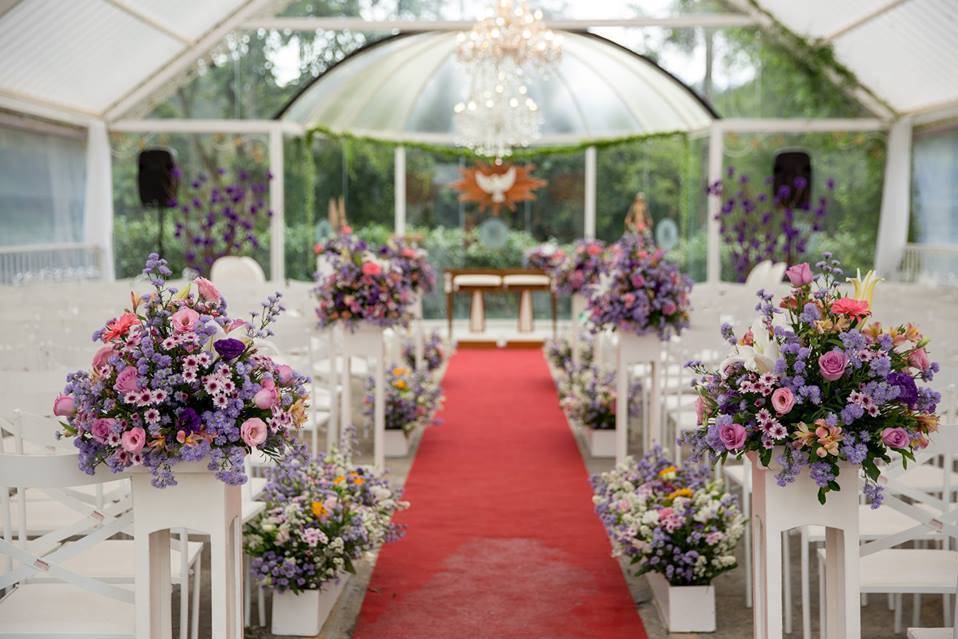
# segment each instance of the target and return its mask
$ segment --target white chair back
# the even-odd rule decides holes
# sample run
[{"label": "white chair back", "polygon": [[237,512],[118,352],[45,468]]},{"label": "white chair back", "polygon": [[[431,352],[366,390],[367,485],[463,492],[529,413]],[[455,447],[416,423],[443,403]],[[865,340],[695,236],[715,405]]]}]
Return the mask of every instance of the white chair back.
[{"label": "white chair back", "polygon": [[265,283],[266,279],[262,267],[251,258],[236,256],[225,256],[216,260],[211,268],[210,279],[215,285],[255,285]]},{"label": "white chair back", "polygon": [[745,286],[750,290],[754,290],[765,286],[770,271],[772,267],[772,262],[768,260],[764,260],[755,265],[749,273],[745,282]]}]

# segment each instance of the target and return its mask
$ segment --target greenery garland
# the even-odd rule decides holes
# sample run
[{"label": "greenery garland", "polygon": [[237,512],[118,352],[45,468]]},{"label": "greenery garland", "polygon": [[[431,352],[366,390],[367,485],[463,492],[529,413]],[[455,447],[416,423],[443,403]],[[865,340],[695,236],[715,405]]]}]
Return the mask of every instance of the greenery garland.
[{"label": "greenery garland", "polygon": [[[380,144],[393,147],[401,146],[420,150],[446,158],[455,158],[464,157],[487,161],[491,161],[491,157],[478,154],[470,149],[454,147],[446,145],[407,140],[390,140],[369,136],[358,135],[346,132],[337,132],[320,125],[307,128],[306,135],[307,144],[311,144],[316,135],[329,139],[344,141],[355,141]],[[517,149],[506,159],[513,160],[526,160],[544,155],[551,155],[581,153],[591,146],[600,149],[641,141],[678,136],[688,139],[688,132],[679,130],[667,131],[588,140],[573,144],[563,145],[555,145]]]}]

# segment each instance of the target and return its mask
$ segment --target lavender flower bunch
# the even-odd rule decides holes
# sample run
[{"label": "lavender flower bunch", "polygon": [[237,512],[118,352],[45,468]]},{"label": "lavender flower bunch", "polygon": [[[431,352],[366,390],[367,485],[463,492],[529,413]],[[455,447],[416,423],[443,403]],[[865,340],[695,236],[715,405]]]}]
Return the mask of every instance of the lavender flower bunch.
[{"label": "lavender flower bunch", "polygon": [[629,233],[623,236],[612,249],[613,255],[608,272],[600,275],[596,284],[588,289],[588,309],[590,320],[596,330],[609,326],[625,331],[641,334],[655,331],[663,341],[688,326],[690,307],[689,295],[693,284],[691,279],[681,274],[676,265],[664,257],[664,252],[648,244],[640,234]]},{"label": "lavender flower bunch", "polygon": [[606,244],[599,240],[578,240],[571,254],[552,270],[553,286],[558,293],[568,295],[584,293],[586,289],[596,283],[600,275],[606,268]]},{"label": "lavender flower bunch", "polygon": [[392,238],[378,250],[379,256],[390,260],[399,266],[406,282],[417,295],[426,295],[432,292],[435,288],[437,277],[435,270],[429,261],[425,250],[412,244],[408,243],[401,238]]},{"label": "lavender flower bunch", "polygon": [[[423,347],[423,360],[427,371],[434,373],[440,369],[446,358],[446,345],[439,330],[433,330],[425,339]],[[408,367],[416,368],[415,340],[411,339],[404,339],[402,346],[402,352],[403,360]]]},{"label": "lavender flower bunch", "polygon": [[847,280],[853,284],[852,295],[843,295],[839,287],[844,276],[839,263],[826,253],[815,274],[806,262],[790,267],[786,273],[792,285],[791,293],[775,305],[771,295],[759,290],[758,316],[743,336],[736,338],[730,326],[722,326],[722,335],[733,347],[730,355],[716,371],[693,363],[692,367],[701,377],[696,381],[698,430],[689,434],[696,456],[724,460],[753,450],[767,468],[774,459],[780,467],[777,479],[782,486],[794,480],[806,465],[819,488],[818,497],[823,504],[829,491],[836,490],[841,463],[862,467],[866,478],[866,493],[876,508],[881,502],[879,463],[890,463],[893,452],[913,461],[913,451],[928,446],[928,436],[937,430],[939,394],[917,382],[930,382],[939,369],[926,352],[927,339],[911,324],[887,328],[871,320],[871,300],[878,278],[872,273]]},{"label": "lavender flower bunch", "polygon": [[383,476],[366,467],[352,465],[345,454],[335,450],[323,457],[312,457],[302,445],[282,464],[267,470],[269,480],[264,493],[267,505],[266,513],[244,527],[244,549],[252,557],[251,570],[261,584],[280,590],[299,593],[305,590],[321,589],[348,573],[355,573],[355,562],[368,552],[403,535],[402,528],[391,521],[395,513],[408,507],[408,503],[402,501]]},{"label": "lavender flower bunch", "polygon": [[[444,401],[441,389],[427,371],[419,371],[401,366],[394,366],[386,371],[385,400],[385,429],[401,430],[408,434],[429,421]],[[363,404],[363,415],[372,423],[375,407],[375,380],[371,377],[366,380],[366,393]]]},{"label": "lavender flower bunch", "polygon": [[738,281],[744,282],[752,268],[761,261],[768,260],[796,264],[806,252],[811,235],[822,230],[835,183],[831,178],[826,181],[826,194],[819,197],[815,202],[809,197],[808,204],[793,207],[790,203],[799,195],[807,195],[811,185],[806,178],[798,176],[791,185],[781,185],[777,191],[773,190],[774,179],[770,176],[763,181],[764,190],[754,194],[748,174],[736,175],[735,167],[728,167],[726,182],[717,181],[706,188],[708,194],[721,200],[721,208],[716,216],[724,244],[730,248],[732,262]]},{"label": "lavender flower bunch", "polygon": [[153,485],[159,488],[176,484],[172,469],[178,462],[205,460],[221,480],[229,484],[245,483],[244,458],[254,447],[273,459],[280,459],[287,450],[297,429],[306,421],[307,378],[257,352],[253,339],[270,334],[269,327],[282,310],[279,293],[267,299],[260,314],[253,314],[250,320],[232,319],[226,314],[226,302],[211,282],[199,277],[180,291],[165,285],[170,272],[165,261],[152,253],[143,269],[154,290],[142,296],[132,293],[130,309],[95,332],[92,338],[104,344],[95,355],[90,370],[69,374],[64,392],[54,402],[54,414],[64,418],[63,434],[74,438],[82,470],[91,474],[102,463],[115,473],[140,464],[151,471]]},{"label": "lavender flower bunch", "polygon": [[[562,406],[568,416],[574,423],[596,430],[614,430],[616,425],[616,408],[617,400],[616,377],[614,372],[604,373],[592,366],[582,366],[570,375],[568,384],[560,388]],[[629,388],[629,413],[635,415],[638,408],[642,390],[641,382],[633,380]]]},{"label": "lavender flower bunch", "polygon": [[637,567],[637,574],[656,571],[673,586],[707,585],[717,576],[734,568],[736,564],[734,550],[744,531],[744,521],[734,496],[725,492],[720,482],[710,481],[711,469],[706,465],[690,465],[678,468],[665,458],[660,448],[656,447],[637,462],[631,457],[611,471],[592,478],[595,508],[610,537],[614,556],[624,557]]},{"label": "lavender flower bunch", "polygon": [[352,234],[346,233],[316,245],[318,269],[316,276],[317,285],[313,290],[318,302],[316,313],[322,328],[340,321],[348,330],[354,330],[362,322],[368,322],[381,327],[388,327],[407,324],[409,317],[408,305],[413,301],[414,293],[400,265],[395,261],[381,257],[362,240]]},{"label": "lavender flower bunch", "polygon": [[[575,371],[575,366],[573,362],[573,348],[571,340],[564,337],[558,337],[545,340],[544,345],[545,356],[555,370],[568,376],[572,375]],[[592,364],[594,355],[593,334],[589,331],[580,331],[578,344],[579,350],[578,363],[580,367],[589,368]]]},{"label": "lavender flower bunch", "polygon": [[529,268],[539,269],[551,275],[565,260],[565,253],[555,242],[550,242],[533,247],[524,253],[524,263]]}]

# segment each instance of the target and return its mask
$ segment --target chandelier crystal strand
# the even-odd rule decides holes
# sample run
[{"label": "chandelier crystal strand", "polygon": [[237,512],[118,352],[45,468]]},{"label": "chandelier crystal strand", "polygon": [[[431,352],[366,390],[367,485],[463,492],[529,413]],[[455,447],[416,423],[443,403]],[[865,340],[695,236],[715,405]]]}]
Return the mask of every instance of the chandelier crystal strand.
[{"label": "chandelier crystal strand", "polygon": [[510,155],[515,146],[527,146],[539,137],[542,118],[538,105],[528,92],[524,77],[527,71],[546,73],[561,57],[561,38],[543,25],[541,11],[531,11],[525,1],[499,0],[489,15],[475,24],[471,32],[458,34],[458,60],[468,66],[471,79],[468,98],[454,106],[454,123],[458,144],[469,148],[481,155],[494,156],[497,162]]}]

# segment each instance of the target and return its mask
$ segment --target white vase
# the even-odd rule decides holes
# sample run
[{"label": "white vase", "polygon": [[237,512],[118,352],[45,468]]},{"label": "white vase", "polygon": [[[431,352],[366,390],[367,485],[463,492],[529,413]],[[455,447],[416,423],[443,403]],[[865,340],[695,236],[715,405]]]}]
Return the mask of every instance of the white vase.
[{"label": "white vase", "polygon": [[592,457],[609,458],[615,457],[616,453],[616,431],[613,429],[595,429],[586,427],[586,436],[589,448],[589,452]]},{"label": "white vase", "polygon": [[385,429],[384,451],[387,458],[406,457],[409,452],[408,439],[406,433],[401,429]]},{"label": "white vase", "polygon": [[337,583],[328,584],[321,590],[312,589],[296,594],[291,591],[273,591],[271,632],[275,635],[288,636],[315,636],[320,632],[345,587],[348,580],[346,576],[342,576]]},{"label": "white vase", "polygon": [[714,632],[716,628],[715,591],[713,585],[695,586],[673,586],[659,573],[649,572],[646,576],[653,593],[654,602],[663,623],[670,632]]}]

